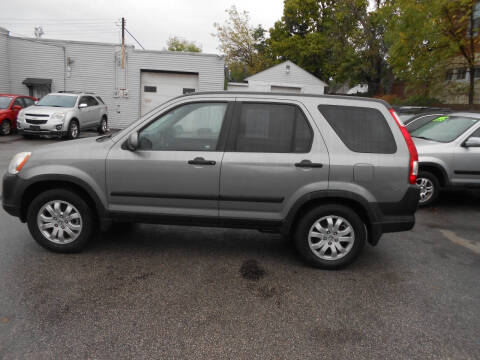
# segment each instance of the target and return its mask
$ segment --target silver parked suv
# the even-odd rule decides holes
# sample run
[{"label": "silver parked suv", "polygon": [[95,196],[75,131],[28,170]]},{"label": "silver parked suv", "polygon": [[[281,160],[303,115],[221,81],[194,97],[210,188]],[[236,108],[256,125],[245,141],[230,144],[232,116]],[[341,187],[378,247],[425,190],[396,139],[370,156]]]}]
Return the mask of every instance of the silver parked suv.
[{"label": "silver parked suv", "polygon": [[99,133],[103,134],[107,131],[108,127],[107,107],[101,98],[93,93],[75,92],[60,92],[46,95],[34,105],[20,111],[17,118],[17,128],[20,133],[26,137],[41,135],[53,135],[65,137],[71,139],[78,138],[81,130],[92,129],[96,129]]},{"label": "silver parked suv", "polygon": [[246,228],[279,232],[292,237],[301,255],[312,265],[324,268],[337,268],[352,262],[359,254],[365,242],[376,245],[382,233],[410,230],[414,224],[419,191],[416,185],[417,155],[415,147],[408,133],[388,104],[379,100],[347,97],[261,93],[212,92],[181,96],[165,103],[117,134],[79,140],[75,142],[50,145],[36,151],[17,154],[12,160],[8,171],[3,180],[3,206],[6,211],[27,223],[31,233],[39,244],[53,251],[64,252],[80,251],[92,236],[97,222],[103,228],[114,222],[137,222]]},{"label": "silver parked suv", "polygon": [[418,150],[420,173],[417,180],[421,190],[419,204],[425,206],[434,202],[438,196],[441,188],[480,187],[480,113],[459,112],[435,117],[421,127],[411,133]]}]

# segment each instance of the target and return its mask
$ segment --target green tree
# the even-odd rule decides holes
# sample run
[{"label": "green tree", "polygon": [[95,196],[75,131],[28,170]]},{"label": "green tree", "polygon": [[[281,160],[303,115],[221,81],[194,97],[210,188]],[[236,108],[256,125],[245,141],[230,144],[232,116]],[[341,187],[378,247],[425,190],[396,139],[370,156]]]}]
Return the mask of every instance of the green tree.
[{"label": "green tree", "polygon": [[367,14],[368,0],[285,0],[283,16],[270,30],[270,37],[267,41],[271,48],[272,56],[279,61],[289,59],[321,79],[328,82],[332,85],[356,81],[361,73],[360,58],[356,50],[355,40],[359,38],[359,14]]},{"label": "green tree", "polygon": [[169,51],[190,52],[202,52],[202,51],[201,47],[196,44],[195,42],[191,42],[176,36],[171,36],[167,42],[167,48]]},{"label": "green tree", "polygon": [[426,96],[430,96],[438,90],[445,75],[445,70],[450,67],[460,65],[455,63],[455,59],[460,58],[465,67],[469,69],[471,76],[469,86],[462,90],[468,97],[468,103],[472,106],[474,97],[475,83],[473,74],[478,61],[475,56],[479,43],[479,29],[474,20],[474,12],[475,0],[395,0],[390,5],[393,14],[386,37],[390,45],[388,60],[396,76],[404,80],[417,92]]},{"label": "green tree", "polygon": [[250,18],[248,12],[244,11],[238,11],[234,5],[231,8],[226,10],[228,17],[224,24],[214,23],[216,33],[212,35],[219,39],[219,49],[225,56],[226,65],[230,72],[229,79],[235,81],[242,81],[246,77],[262,70],[272,64],[268,55],[269,48],[266,42],[265,35],[266,31],[259,24],[256,28],[250,24]]}]

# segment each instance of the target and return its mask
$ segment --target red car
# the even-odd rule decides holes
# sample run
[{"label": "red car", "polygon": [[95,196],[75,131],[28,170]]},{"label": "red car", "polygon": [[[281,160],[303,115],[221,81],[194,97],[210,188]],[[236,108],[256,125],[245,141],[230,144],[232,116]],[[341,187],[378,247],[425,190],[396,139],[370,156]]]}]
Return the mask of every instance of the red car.
[{"label": "red car", "polygon": [[7,135],[16,129],[16,121],[18,112],[23,108],[33,105],[37,98],[28,96],[21,95],[7,94],[0,94],[0,135]]}]

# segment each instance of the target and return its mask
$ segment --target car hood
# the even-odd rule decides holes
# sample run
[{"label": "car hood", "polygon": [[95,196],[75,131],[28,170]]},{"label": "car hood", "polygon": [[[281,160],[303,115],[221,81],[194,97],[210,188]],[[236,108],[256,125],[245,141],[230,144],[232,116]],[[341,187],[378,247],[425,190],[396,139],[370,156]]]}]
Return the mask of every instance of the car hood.
[{"label": "car hood", "polygon": [[77,157],[82,158],[87,154],[94,152],[98,148],[104,147],[104,143],[111,143],[110,141],[100,142],[95,141],[99,137],[95,136],[75,140],[61,141],[57,143],[50,144],[34,150],[32,153],[32,158],[53,159],[58,158],[69,157],[73,158]]},{"label": "car hood", "polygon": [[413,140],[416,146],[418,154],[421,156],[421,155],[432,154],[438,153],[440,149],[444,149],[445,145],[445,143],[429,140],[412,137]]},{"label": "car hood", "polygon": [[71,110],[71,108],[54,107],[46,106],[31,106],[29,107],[24,109],[26,113],[31,114],[46,114],[50,115],[54,113],[61,112],[65,112]]}]

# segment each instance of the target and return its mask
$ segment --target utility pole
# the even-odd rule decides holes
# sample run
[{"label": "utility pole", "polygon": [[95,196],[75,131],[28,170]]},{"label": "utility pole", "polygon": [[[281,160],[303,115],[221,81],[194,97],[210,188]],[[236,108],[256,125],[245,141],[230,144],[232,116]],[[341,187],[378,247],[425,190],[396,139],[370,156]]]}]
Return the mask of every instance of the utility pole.
[{"label": "utility pole", "polygon": [[124,69],[125,65],[125,19],[126,18],[122,17],[122,22],[121,27],[122,25],[121,33],[122,39],[121,52],[122,60],[121,64],[121,68]]}]

